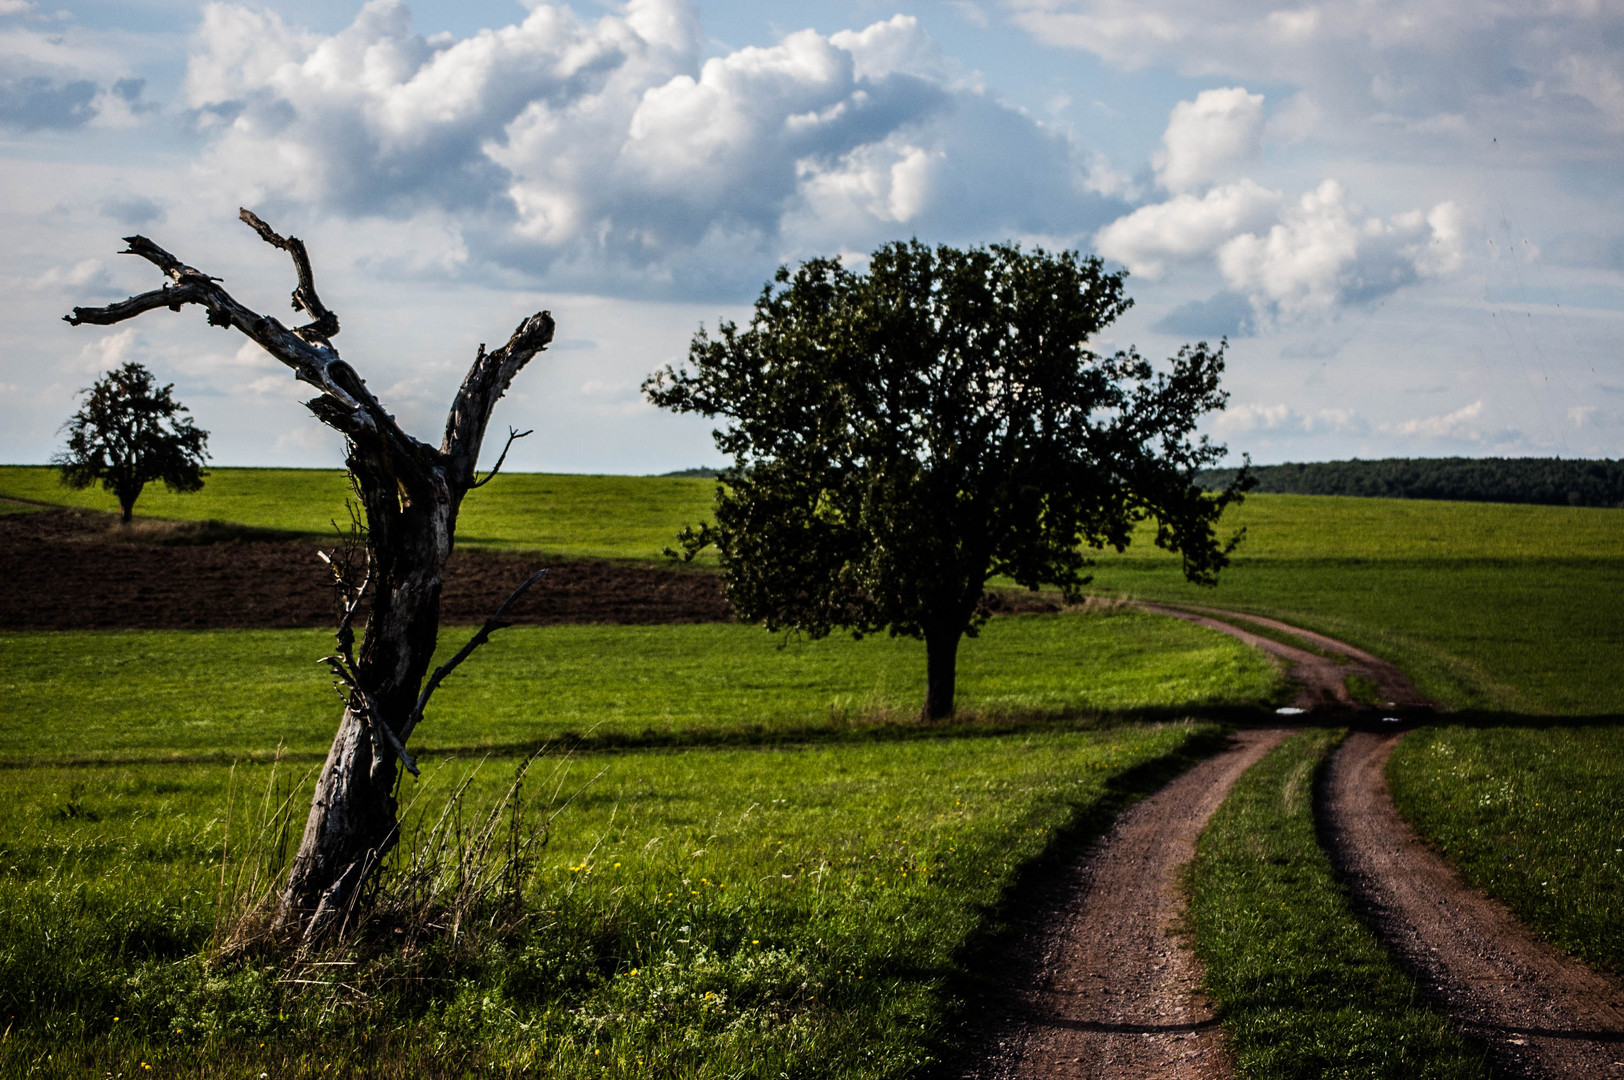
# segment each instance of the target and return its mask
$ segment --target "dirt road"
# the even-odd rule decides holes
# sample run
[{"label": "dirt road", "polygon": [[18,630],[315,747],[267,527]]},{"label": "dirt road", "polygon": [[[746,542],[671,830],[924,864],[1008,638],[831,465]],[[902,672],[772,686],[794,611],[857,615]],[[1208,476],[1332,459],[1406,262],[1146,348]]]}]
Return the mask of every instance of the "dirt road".
[{"label": "dirt road", "polygon": [[1237,778],[1289,733],[1282,728],[1238,733],[1230,748],[1198,765],[1121,815],[1113,829],[1034,911],[998,991],[1008,1016],[998,1052],[968,1076],[1011,1080],[1031,1078],[1211,1078],[1229,1076],[1214,1014],[1197,992],[1200,974],[1195,958],[1173,929],[1184,911],[1179,873],[1193,856],[1196,839]]},{"label": "dirt road", "polygon": [[1400,734],[1356,732],[1348,738],[1331,760],[1321,811],[1333,855],[1380,937],[1469,1035],[1485,1045],[1494,1061],[1510,1076],[1545,1078],[1624,1078],[1624,996],[1618,984],[1543,943],[1500,904],[1463,883],[1453,869],[1414,834],[1391,803],[1384,768]]},{"label": "dirt road", "polygon": [[[1296,690],[1292,705],[1305,711],[1356,708],[1346,684],[1348,675],[1360,675],[1375,684],[1377,696],[1387,709],[1402,711],[1430,710],[1431,704],[1396,667],[1390,663],[1343,642],[1266,617],[1231,613],[1207,608],[1189,608],[1140,603],[1140,609],[1175,617],[1230,635],[1283,661]],[[1312,647],[1316,652],[1286,644],[1238,625],[1237,621],[1279,634],[1287,635]]]}]

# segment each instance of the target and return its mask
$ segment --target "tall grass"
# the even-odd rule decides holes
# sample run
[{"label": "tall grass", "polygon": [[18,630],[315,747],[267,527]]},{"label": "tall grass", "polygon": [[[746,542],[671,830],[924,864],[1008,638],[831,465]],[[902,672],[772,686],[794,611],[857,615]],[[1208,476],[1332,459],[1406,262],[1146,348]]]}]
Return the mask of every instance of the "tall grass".
[{"label": "tall grass", "polygon": [[[953,1043],[965,954],[1024,865],[1103,800],[1122,800],[1131,773],[1211,734],[1197,724],[1019,736],[963,737],[774,749],[627,753],[571,758],[544,785],[536,772],[522,818],[530,831],[575,795],[551,826],[519,908],[474,904],[448,932],[461,881],[500,877],[507,825],[490,829],[488,811],[465,811],[464,843],[450,843],[453,792],[470,808],[503,804],[519,758],[439,764],[408,815],[396,888],[410,903],[383,903],[337,947],[291,970],[245,948],[219,958],[216,943],[228,798],[231,836],[248,837],[263,807],[278,805],[271,763],[18,769],[6,774],[18,798],[0,807],[0,1015],[16,1018],[0,1050],[0,1073],[75,1077],[90,1068],[198,1076],[321,1075],[323,1066],[386,1075],[732,1076],[901,1076],[925,1065]],[[468,876],[453,858],[411,858],[409,851],[489,849],[485,872]],[[426,928],[406,944],[409,912]]]}]

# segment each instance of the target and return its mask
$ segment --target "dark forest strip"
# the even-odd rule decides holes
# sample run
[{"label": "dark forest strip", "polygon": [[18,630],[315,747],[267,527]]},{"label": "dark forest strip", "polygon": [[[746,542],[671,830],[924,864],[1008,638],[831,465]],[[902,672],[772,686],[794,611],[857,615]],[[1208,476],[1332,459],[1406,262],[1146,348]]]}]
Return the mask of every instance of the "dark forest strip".
[{"label": "dark forest strip", "polygon": [[[1328,495],[1604,507],[1624,507],[1624,461],[1541,458],[1464,458],[1406,459],[1402,458],[1253,466],[1250,471],[1257,480],[1257,493]],[[1237,469],[1211,469],[1198,472],[1198,484],[1219,491],[1234,479]]]}]

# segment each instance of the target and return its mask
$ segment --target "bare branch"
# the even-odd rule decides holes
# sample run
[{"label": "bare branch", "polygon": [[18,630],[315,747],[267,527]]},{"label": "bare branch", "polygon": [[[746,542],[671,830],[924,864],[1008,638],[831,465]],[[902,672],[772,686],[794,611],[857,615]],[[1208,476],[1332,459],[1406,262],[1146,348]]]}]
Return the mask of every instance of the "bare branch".
[{"label": "bare branch", "polygon": [[74,326],[83,324],[110,325],[159,308],[166,308],[177,311],[183,303],[202,303],[202,292],[188,285],[174,286],[165,285],[160,289],[137,295],[101,308],[75,307],[70,315],[63,316],[63,320]]},{"label": "bare branch", "polygon": [[383,719],[374,699],[360,684],[358,672],[354,670],[353,662],[336,655],[330,655],[318,661],[328,667],[332,672],[351,692],[351,697],[344,699],[346,707],[354,709],[357,698],[360,702],[362,713],[370,730],[375,735],[380,735],[410,773],[414,776],[421,775],[413,757],[405,750],[402,739],[398,738]]},{"label": "bare branch", "polygon": [[354,638],[353,623],[371,579],[370,559],[368,559],[367,571],[359,587],[355,589],[352,599],[348,601],[339,625],[335,632],[336,640],[348,663],[354,666],[355,662],[352,651]]},{"label": "bare branch", "polygon": [[550,312],[545,310],[524,320],[503,347],[488,353],[482,345],[452,404],[441,449],[448,462],[450,477],[466,491],[474,482],[478,453],[491,412],[518,372],[553,340],[555,325]]},{"label": "bare branch", "polygon": [[[341,655],[352,670],[357,667],[353,652],[354,633],[353,624],[373,577],[371,554],[360,542],[360,526],[353,507],[347,500],[346,505],[350,510],[352,520],[350,533],[344,537],[344,547],[339,549],[340,559],[335,559],[318,549],[317,556],[332,570],[344,609],[334,635]],[[364,571],[359,586],[353,585],[347,576],[357,549],[360,553]]]},{"label": "bare branch", "polygon": [[412,714],[401,732],[401,742],[408,740],[417,723],[421,720],[429,700],[442,681],[449,675],[480,646],[486,643],[492,633],[511,625],[503,620],[506,611],[537,581],[548,572],[548,568],[542,568],[535,572],[514,590],[467,643],[451,658],[432,673],[422,689]]},{"label": "bare branch", "polygon": [[292,294],[292,306],[309,314],[313,320],[310,324],[292,331],[307,340],[326,341],[339,332],[339,323],[335,314],[325,307],[317,295],[313,280],[313,272],[305,245],[300,239],[292,236],[284,238],[250,210],[240,207],[239,218],[250,226],[268,243],[290,254],[298,277],[298,284]]},{"label": "bare branch", "polygon": [[[127,236],[125,254],[133,254],[157,266],[172,281],[168,286],[102,307],[76,307],[65,319],[71,324],[114,325],[160,307],[178,311],[184,303],[204,307],[210,325],[237,329],[295,372],[296,378],[320,389],[324,396],[310,406],[321,420],[352,438],[375,438],[392,445],[392,449],[415,458],[433,452],[403,432],[354,371],[322,335],[323,329],[336,333],[336,319],[330,328],[322,321],[331,317],[304,279],[309,267],[301,244],[293,256],[302,281],[295,293],[298,303],[317,316],[318,321],[296,331],[239,303],[216,279],[190,267],[145,236]],[[281,239],[255,217],[256,231]],[[296,239],[277,244],[292,249]]]},{"label": "bare branch", "polygon": [[350,669],[346,660],[340,655],[335,654],[323,657],[317,662],[326,666],[330,669],[336,678],[352,689],[356,688],[356,676]]},{"label": "bare branch", "polygon": [[336,384],[330,369],[341,362],[330,344],[306,342],[276,320],[263,316],[238,302],[212,278],[188,266],[143,235],[125,237],[128,248],[122,253],[140,256],[160,268],[175,284],[101,308],[75,307],[67,320],[71,324],[111,325],[161,306],[177,311],[181,304],[192,303],[205,307],[211,325],[233,327],[261,345],[270,354],[294,370],[297,377],[319,388],[349,409],[361,407],[349,388]]},{"label": "bare branch", "polygon": [[506,456],[514,441],[533,434],[533,428],[520,433],[510,425],[507,440],[502,451],[493,467],[485,477],[474,482],[469,485],[470,490],[481,487],[488,483],[496,476],[505,460]]}]

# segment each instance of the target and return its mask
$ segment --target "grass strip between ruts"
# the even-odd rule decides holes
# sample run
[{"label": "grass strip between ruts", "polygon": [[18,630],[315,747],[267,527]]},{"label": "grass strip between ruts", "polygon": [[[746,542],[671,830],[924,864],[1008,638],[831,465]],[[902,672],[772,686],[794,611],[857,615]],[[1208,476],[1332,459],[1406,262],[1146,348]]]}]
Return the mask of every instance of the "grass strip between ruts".
[{"label": "grass strip between ruts", "polygon": [[1344,733],[1313,728],[1292,737],[1242,776],[1203,834],[1190,874],[1190,913],[1196,952],[1205,967],[1204,988],[1220,1010],[1238,1075],[1246,1080],[1311,1077],[1368,1078],[1480,1078],[1489,1075],[1482,1059],[1423,998],[1417,985],[1401,970],[1356,915],[1315,835],[1314,792],[1320,766]]}]

